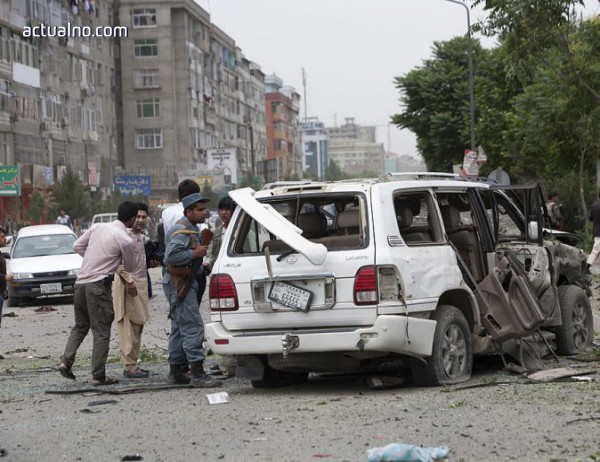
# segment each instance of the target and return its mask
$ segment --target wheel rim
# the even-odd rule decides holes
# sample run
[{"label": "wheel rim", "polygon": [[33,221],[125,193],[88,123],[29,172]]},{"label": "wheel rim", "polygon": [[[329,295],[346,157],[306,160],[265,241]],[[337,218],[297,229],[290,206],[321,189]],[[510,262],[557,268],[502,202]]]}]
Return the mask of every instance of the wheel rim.
[{"label": "wheel rim", "polygon": [[577,303],[573,308],[572,313],[571,326],[571,330],[574,346],[578,349],[584,349],[588,344],[589,336],[588,325],[588,318],[586,308],[583,304]]},{"label": "wheel rim", "polygon": [[464,371],[466,362],[467,348],[467,344],[463,332],[458,325],[452,324],[447,328],[443,337],[442,346],[442,365],[448,378],[458,378]]}]

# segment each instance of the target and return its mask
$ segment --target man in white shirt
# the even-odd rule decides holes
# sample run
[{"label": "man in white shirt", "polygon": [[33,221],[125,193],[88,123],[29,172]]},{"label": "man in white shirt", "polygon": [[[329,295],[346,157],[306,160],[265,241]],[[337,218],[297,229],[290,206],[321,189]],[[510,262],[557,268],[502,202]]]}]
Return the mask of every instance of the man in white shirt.
[{"label": "man in white shirt", "polygon": [[179,203],[176,204],[163,210],[162,215],[162,220],[164,231],[164,236],[166,236],[171,228],[184,214],[184,209],[181,201],[185,197],[191,194],[200,193],[200,188],[197,182],[190,179],[186,179],[179,183],[178,188],[178,193]]},{"label": "man in white shirt", "polygon": [[138,207],[135,203],[125,201],[118,208],[118,219],[111,223],[99,223],[94,225],[73,243],[73,250],[83,257],[82,265],[75,284],[74,303],[75,324],[72,328],[58,369],[64,378],[75,379],[72,369],[77,351],[90,329],[93,336],[92,359],[92,385],[110,385],[119,381],[105,375],[105,369],[109,348],[111,326],[114,319],[114,313],[111,287],[115,272],[121,262],[126,271],[133,272],[136,267],[136,262],[133,242],[127,231],[133,224],[137,215]]}]

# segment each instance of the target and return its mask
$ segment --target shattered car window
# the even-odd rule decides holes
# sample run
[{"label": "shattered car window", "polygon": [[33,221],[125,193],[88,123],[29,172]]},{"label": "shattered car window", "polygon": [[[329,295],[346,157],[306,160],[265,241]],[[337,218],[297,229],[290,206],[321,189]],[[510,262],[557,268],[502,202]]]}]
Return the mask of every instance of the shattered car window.
[{"label": "shattered car window", "polygon": [[[279,214],[302,230],[302,236],[312,242],[323,244],[330,250],[358,248],[366,244],[366,228],[362,223],[365,219],[364,207],[365,199],[359,195],[304,195],[292,196],[282,199],[266,201]],[[281,253],[292,249],[278,237],[268,231],[262,224],[258,223],[247,214],[243,212],[238,220],[238,228],[232,249],[234,254],[262,254],[267,246],[271,253]]]}]

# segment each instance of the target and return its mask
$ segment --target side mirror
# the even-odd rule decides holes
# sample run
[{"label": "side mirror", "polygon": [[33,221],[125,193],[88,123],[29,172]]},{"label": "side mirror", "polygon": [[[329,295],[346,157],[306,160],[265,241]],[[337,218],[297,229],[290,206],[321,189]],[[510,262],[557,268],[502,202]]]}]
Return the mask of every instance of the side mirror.
[{"label": "side mirror", "polygon": [[535,241],[537,242],[539,235],[538,223],[534,221],[532,221],[528,223],[528,236],[530,240]]}]

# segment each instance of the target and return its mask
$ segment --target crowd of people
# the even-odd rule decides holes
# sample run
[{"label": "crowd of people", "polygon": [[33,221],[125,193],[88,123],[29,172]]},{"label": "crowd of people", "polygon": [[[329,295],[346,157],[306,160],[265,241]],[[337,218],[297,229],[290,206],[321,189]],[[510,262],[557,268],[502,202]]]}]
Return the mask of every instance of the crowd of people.
[{"label": "crowd of people", "polygon": [[[98,223],[82,234],[73,245],[73,249],[83,257],[82,266],[77,278],[74,295],[74,324],[70,332],[58,369],[62,377],[76,379],[73,369],[78,348],[90,330],[92,334],[91,383],[95,386],[116,384],[119,380],[106,374],[106,367],[112,323],[116,320],[123,374],[127,379],[142,379],[148,377],[151,372],[138,366],[143,328],[150,316],[151,287],[148,268],[163,266],[162,286],[169,305],[170,332],[168,342],[169,384],[188,384],[194,387],[216,387],[222,384],[205,371],[203,342],[204,338],[204,326],[200,311],[200,304],[207,285],[207,279],[218,254],[222,236],[230,220],[235,204],[228,196],[219,202],[220,225],[214,231],[202,226],[208,219],[207,199],[201,196],[199,185],[193,180],[183,180],[178,187],[179,203],[163,210],[157,235],[165,237],[163,245],[148,245],[154,242],[144,231],[148,228],[149,210],[147,204],[125,201],[119,205],[117,221],[109,223]],[[236,362],[234,358],[226,358],[218,368],[224,376],[235,375]],[[61,210],[60,223],[68,226],[67,215]]]}]

